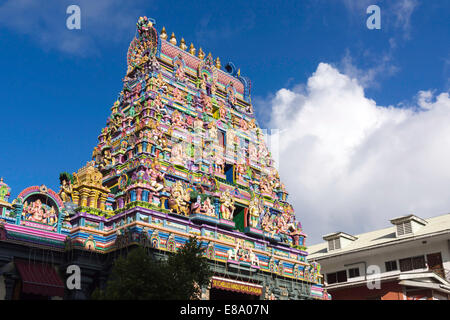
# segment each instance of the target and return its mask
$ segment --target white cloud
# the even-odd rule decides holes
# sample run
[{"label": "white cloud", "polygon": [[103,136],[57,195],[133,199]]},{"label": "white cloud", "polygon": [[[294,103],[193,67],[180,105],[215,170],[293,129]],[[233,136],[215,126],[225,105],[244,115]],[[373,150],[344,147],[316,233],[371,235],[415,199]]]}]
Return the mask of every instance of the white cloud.
[{"label": "white cloud", "polygon": [[320,242],[323,234],[335,231],[343,231],[356,234],[387,226],[390,218],[412,213],[426,218],[450,211],[450,167],[449,163],[450,153],[450,100],[448,92],[436,96],[430,91],[419,92],[412,108],[383,107],[365,96],[363,88],[357,79],[353,79],[328,64],[321,63],[314,74],[309,78],[306,86],[299,86],[292,90],[280,89],[271,100],[272,109],[271,128],[278,128],[280,176],[287,187],[298,218],[302,221],[306,233],[310,235],[309,244]]},{"label": "white cloud", "polygon": [[345,55],[342,59],[339,65],[340,69],[342,69],[345,74],[353,78],[357,78],[360,84],[365,88],[371,87],[374,88],[379,88],[379,79],[383,77],[389,77],[393,75],[400,69],[392,63],[392,50],[393,52],[392,45],[388,52],[376,57],[375,59],[372,59],[373,63],[371,67],[367,69],[361,69],[357,67],[354,63],[349,50],[347,50]]},{"label": "white cloud", "polygon": [[403,31],[404,38],[408,39],[410,38],[411,24],[411,17],[415,9],[419,4],[417,0],[401,0],[394,3],[393,9],[393,14],[395,18],[395,24],[394,22],[395,27],[402,29]]}]

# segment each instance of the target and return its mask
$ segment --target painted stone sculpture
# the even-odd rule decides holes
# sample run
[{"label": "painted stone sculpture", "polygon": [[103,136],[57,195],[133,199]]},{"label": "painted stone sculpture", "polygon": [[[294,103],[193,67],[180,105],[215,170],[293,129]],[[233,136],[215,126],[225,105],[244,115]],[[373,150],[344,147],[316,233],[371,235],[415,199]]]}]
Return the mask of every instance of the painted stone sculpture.
[{"label": "painted stone sculpture", "polygon": [[235,211],[234,201],[230,194],[231,193],[227,190],[228,191],[223,192],[220,198],[221,205],[220,208],[221,217],[226,220],[232,220],[234,209]]}]

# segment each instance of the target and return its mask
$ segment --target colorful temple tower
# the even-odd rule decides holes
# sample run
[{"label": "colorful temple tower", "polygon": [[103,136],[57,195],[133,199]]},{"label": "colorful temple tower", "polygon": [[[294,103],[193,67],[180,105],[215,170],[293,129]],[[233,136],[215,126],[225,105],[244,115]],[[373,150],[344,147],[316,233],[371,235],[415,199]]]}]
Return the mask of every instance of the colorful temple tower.
[{"label": "colorful temple tower", "polygon": [[[49,250],[60,250],[56,264],[62,267],[72,264],[80,265],[83,271],[83,286],[88,288],[79,297],[88,297],[91,289],[106,279],[115,252],[139,243],[160,255],[174,254],[193,235],[206,246],[206,255],[214,272],[211,286],[202,289],[204,299],[231,298],[282,299],[328,299],[329,295],[323,291],[319,264],[308,262],[303,230],[295,215],[265,142],[264,134],[257,124],[251,102],[251,82],[230,62],[223,69],[219,57],[214,60],[210,52],[207,57],[200,47],[197,54],[192,43],[188,49],[183,38],[178,46],[174,33],[169,40],[165,28],[158,34],[155,20],[142,16],[137,22],[137,34],[128,48],[126,74],[123,80],[123,89],[111,108],[111,114],[99,136],[90,161],[76,173],[60,175],[61,188],[58,195],[44,186],[27,188],[12,204],[8,203],[9,188],[0,182],[0,208],[3,218],[0,227],[0,240],[6,242],[16,232],[27,234],[42,230],[37,241],[51,238],[54,242]],[[10,225],[1,239],[5,224]],[[64,297],[77,298],[69,292]],[[23,228],[17,231],[12,225]]]}]

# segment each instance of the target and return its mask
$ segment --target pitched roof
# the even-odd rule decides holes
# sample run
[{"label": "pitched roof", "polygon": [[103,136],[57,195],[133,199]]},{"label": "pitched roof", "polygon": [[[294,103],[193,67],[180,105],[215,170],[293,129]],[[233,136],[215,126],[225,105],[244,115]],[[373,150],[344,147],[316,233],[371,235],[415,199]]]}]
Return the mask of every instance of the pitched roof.
[{"label": "pitched roof", "polygon": [[324,242],[308,247],[309,259],[319,259],[323,257],[363,250],[378,246],[395,244],[401,242],[412,240],[420,237],[438,233],[450,232],[450,213],[435,217],[424,219],[427,223],[412,234],[400,236],[396,236],[396,226],[393,225],[386,228],[360,234],[355,236],[357,239],[340,249],[329,252],[328,249],[328,243]]}]

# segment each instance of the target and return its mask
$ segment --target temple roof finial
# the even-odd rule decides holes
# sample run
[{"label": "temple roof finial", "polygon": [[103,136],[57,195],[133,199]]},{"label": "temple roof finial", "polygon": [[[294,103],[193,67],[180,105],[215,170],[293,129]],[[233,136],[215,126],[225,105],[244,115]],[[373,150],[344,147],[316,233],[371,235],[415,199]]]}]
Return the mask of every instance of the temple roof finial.
[{"label": "temple roof finial", "polygon": [[215,67],[218,69],[222,68],[221,67],[221,62],[219,58],[220,57],[217,57],[215,63]]},{"label": "temple roof finial", "polygon": [[198,57],[203,60],[205,56],[205,55],[201,47],[200,48],[198,53]]},{"label": "temple roof finial", "polygon": [[179,46],[182,50],[186,50],[187,48],[187,46],[183,37],[180,42],[180,46]]},{"label": "temple roof finial", "polygon": [[173,31],[170,39],[170,41],[169,39],[170,43],[172,43],[174,45],[178,44],[177,43],[177,41],[174,33]]},{"label": "temple roof finial", "polygon": [[160,34],[160,38],[165,40],[167,39],[167,35],[165,27],[163,25],[163,27]]}]

